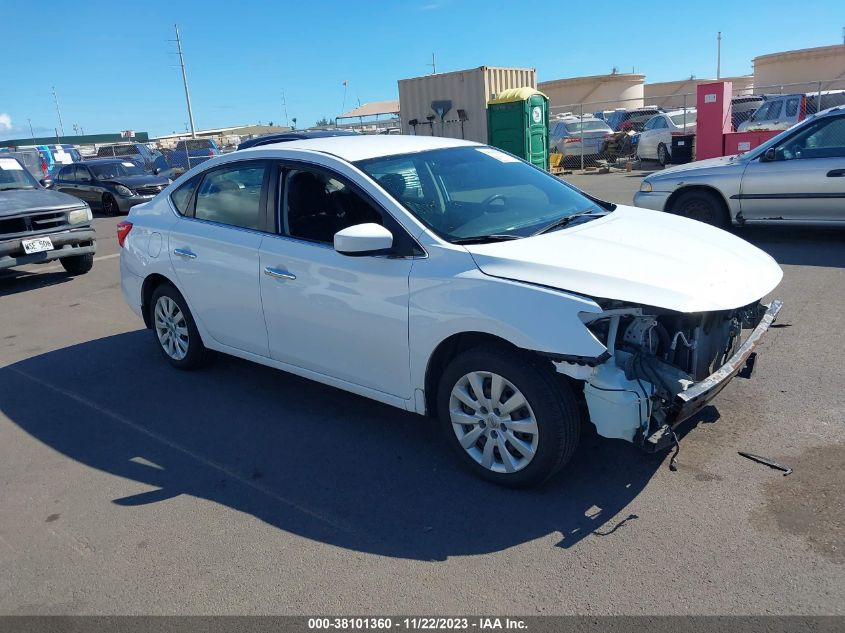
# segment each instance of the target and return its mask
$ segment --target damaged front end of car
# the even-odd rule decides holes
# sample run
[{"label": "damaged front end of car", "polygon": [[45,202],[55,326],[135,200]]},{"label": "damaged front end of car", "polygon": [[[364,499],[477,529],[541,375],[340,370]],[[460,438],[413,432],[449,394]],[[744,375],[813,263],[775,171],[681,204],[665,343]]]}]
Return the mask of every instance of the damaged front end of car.
[{"label": "damaged front end of car", "polygon": [[581,313],[581,320],[597,339],[606,346],[607,352],[598,359],[551,358],[558,372],[583,382],[585,399],[591,420],[601,436],[630,441],[651,452],[668,448],[675,440],[673,428],[702,409],[736,374],[749,377],[756,357],[754,349],[779,313],[783,302],[775,300],[767,305],[758,302],[735,309],[692,313],[683,313],[655,307],[623,305],[619,302],[601,301],[602,313]]}]

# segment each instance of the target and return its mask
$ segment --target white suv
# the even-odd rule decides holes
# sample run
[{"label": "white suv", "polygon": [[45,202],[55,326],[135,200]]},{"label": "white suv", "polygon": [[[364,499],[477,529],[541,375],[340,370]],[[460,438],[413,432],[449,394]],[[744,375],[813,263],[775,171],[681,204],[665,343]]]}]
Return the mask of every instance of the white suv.
[{"label": "white suv", "polygon": [[585,410],[601,435],[624,439],[653,451],[672,444],[672,426],[696,412],[742,369],[781,305],[758,302],[778,284],[783,272],[769,256],[731,234],[684,218],[601,202],[505,152],[475,143],[442,138],[374,135],[303,140],[246,150],[215,158],[188,172],[149,203],[137,206],[118,228],[123,296],[153,332],[158,346],[173,366],[187,369],[203,365],[212,350],[252,360],[423,415],[437,416],[460,459],[478,474],[501,484],[520,486],[538,484],[552,475],[574,454]]}]

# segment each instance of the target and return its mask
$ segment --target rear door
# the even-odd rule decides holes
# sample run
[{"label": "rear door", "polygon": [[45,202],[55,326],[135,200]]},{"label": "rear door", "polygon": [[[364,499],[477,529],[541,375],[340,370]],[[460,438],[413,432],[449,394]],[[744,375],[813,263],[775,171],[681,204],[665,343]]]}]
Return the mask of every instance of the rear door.
[{"label": "rear door", "polygon": [[845,221],[845,115],[825,117],[804,126],[774,148],[776,160],[766,161],[759,159],[750,162],[744,173],[739,197],[742,214],[747,220],[820,221]]},{"label": "rear door", "polygon": [[[238,161],[219,166],[197,177],[196,191],[190,192],[186,215],[182,216],[170,233],[169,240],[170,258],[181,288],[193,314],[213,339],[221,345],[260,356],[268,356],[267,332],[262,311],[259,284],[259,248],[266,231],[267,183],[268,170],[266,161]],[[184,187],[195,184],[190,180]],[[173,199],[180,195],[178,189]]]}]

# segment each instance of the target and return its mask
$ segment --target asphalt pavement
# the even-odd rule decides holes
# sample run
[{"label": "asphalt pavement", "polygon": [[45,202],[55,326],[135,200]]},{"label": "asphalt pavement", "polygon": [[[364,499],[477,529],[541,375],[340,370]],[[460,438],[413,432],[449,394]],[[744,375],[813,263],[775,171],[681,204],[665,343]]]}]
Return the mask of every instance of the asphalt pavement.
[{"label": "asphalt pavement", "polygon": [[[764,339],[753,379],[735,379],[711,406],[683,426],[677,473],[668,469],[668,456],[649,457],[627,443],[587,436],[573,462],[545,488],[535,491],[505,491],[478,480],[457,467],[435,425],[422,418],[267,368],[223,356],[202,372],[181,372],[170,368],[120,294],[116,218],[97,218],[98,255],[91,273],[70,279],[58,264],[0,272],[0,614],[845,614],[845,431],[845,367],[845,231],[758,229],[738,233],[778,259],[786,275],[775,295],[786,301],[780,319]],[[618,202],[629,202],[640,181],[636,174],[566,176],[579,187]],[[738,456],[737,450],[765,455],[795,469],[789,476]]]}]

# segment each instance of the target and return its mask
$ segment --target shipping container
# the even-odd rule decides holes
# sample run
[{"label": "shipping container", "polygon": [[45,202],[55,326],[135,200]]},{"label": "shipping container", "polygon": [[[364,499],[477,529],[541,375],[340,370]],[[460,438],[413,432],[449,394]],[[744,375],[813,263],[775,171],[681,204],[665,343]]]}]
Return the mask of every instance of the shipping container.
[{"label": "shipping container", "polygon": [[475,69],[430,75],[421,77],[398,80],[402,132],[408,134],[427,135],[466,139],[484,143],[488,143],[487,114],[487,102],[506,89],[527,87],[536,88],[536,70],[526,69],[483,66]]}]

